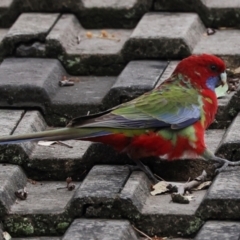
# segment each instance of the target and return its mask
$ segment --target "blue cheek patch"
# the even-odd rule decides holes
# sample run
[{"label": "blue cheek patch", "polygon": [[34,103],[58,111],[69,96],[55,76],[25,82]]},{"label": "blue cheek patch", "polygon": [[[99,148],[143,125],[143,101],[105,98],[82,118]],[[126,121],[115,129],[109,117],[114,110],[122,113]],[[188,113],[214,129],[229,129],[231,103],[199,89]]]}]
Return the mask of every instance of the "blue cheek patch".
[{"label": "blue cheek patch", "polygon": [[211,77],[207,79],[206,84],[206,85],[210,90],[215,91],[215,89],[219,81],[219,77],[217,76],[213,77]]}]

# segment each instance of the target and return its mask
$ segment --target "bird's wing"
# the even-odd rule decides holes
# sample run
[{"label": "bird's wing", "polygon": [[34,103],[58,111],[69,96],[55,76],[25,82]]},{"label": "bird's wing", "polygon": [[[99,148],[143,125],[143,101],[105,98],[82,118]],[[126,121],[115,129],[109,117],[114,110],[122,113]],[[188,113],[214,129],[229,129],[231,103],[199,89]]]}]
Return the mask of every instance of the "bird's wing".
[{"label": "bird's wing", "polygon": [[181,84],[166,84],[157,89],[155,89],[129,102],[122,104],[108,112],[87,117],[83,118],[78,118],[78,120],[74,122],[73,127],[96,127],[119,128],[131,129],[148,128],[159,128],[170,127],[173,129],[179,129],[184,128],[194,123],[200,118],[201,112],[201,106],[197,90],[191,87],[182,86]]}]

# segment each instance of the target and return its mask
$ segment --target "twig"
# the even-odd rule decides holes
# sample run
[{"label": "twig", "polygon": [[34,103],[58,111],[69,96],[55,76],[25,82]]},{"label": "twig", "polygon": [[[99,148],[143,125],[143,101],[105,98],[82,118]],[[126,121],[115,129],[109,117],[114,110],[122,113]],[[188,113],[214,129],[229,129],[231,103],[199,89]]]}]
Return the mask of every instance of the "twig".
[{"label": "twig", "polygon": [[167,182],[165,180],[156,174],[154,174],[155,177],[161,180]]},{"label": "twig", "polygon": [[152,238],[147,235],[143,232],[138,229],[133,225],[132,224],[133,229],[137,231],[139,233],[145,237],[150,240],[152,240]]},{"label": "twig", "polygon": [[177,193],[181,194],[185,194],[186,192],[187,191],[188,191],[199,186],[202,182],[204,182],[207,176],[207,174],[205,170],[203,170],[202,174],[193,180],[189,182],[187,182],[181,187],[179,192]]},{"label": "twig", "polygon": [[56,141],[57,144],[58,142],[58,144],[69,148],[73,148],[73,147],[61,141]]}]

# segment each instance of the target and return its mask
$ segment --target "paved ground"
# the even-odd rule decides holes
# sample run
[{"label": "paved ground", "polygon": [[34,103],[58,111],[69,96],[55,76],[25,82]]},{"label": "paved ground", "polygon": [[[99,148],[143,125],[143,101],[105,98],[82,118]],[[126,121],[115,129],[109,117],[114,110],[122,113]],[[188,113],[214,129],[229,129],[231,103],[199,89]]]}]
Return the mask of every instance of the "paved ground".
[{"label": "paved ground", "polygon": [[[170,75],[179,60],[194,53],[212,53],[220,56],[226,60],[228,68],[234,69],[240,66],[240,2],[236,0],[170,0],[106,0],[102,1],[94,0],[64,0],[60,1],[48,0],[1,0],[0,8],[0,135],[24,133],[44,130],[50,127],[64,126],[71,118],[85,114],[98,112],[133,98],[155,87]],[[118,155],[109,147],[88,142],[68,141],[66,146],[61,145],[41,146],[35,143],[28,143],[0,147],[0,205],[1,229],[8,232],[15,239],[47,240],[92,239],[117,240],[142,239],[132,226],[133,225],[150,236],[196,239],[200,240],[207,239],[240,239],[240,167],[228,170],[216,176],[210,189],[194,193],[195,199],[187,205],[171,203],[169,195],[159,196],[150,196],[150,183],[142,172],[130,173],[126,165],[132,162],[125,156]],[[236,91],[219,100],[219,108],[216,120],[207,132],[206,136],[208,144],[212,151],[233,161],[240,158],[240,106],[239,101],[240,91]],[[203,169],[207,170],[209,178],[213,178],[213,167],[201,160],[195,161],[187,160],[167,163],[154,159],[149,159],[146,163],[159,175],[167,180],[184,181],[199,175]],[[15,192],[25,187],[28,193],[26,200],[16,199]],[[75,86],[60,87],[58,82],[65,77],[73,81]],[[75,189],[68,191],[65,187],[67,177],[72,177]],[[206,32],[209,27],[218,29],[215,34],[207,36]],[[239,78],[237,74],[229,77]]]}]

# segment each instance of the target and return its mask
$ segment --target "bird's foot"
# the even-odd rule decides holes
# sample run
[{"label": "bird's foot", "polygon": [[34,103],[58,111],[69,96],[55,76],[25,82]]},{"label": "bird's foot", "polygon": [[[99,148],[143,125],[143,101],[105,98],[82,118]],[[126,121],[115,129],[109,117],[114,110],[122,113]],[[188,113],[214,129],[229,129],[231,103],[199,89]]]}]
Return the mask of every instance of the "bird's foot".
[{"label": "bird's foot", "polygon": [[[240,166],[240,161],[233,162],[223,158],[217,157],[216,156],[211,160],[218,162],[214,165],[218,168],[215,171],[216,175],[217,174],[227,169],[229,165],[230,166]],[[220,165],[221,167],[218,166]]]},{"label": "bird's foot", "polygon": [[149,168],[148,166],[144,165],[141,161],[137,160],[135,161],[134,162],[138,165],[127,165],[130,171],[130,172],[137,171],[143,171],[147,176],[152,183],[155,184],[159,182],[159,180],[157,179]]}]

